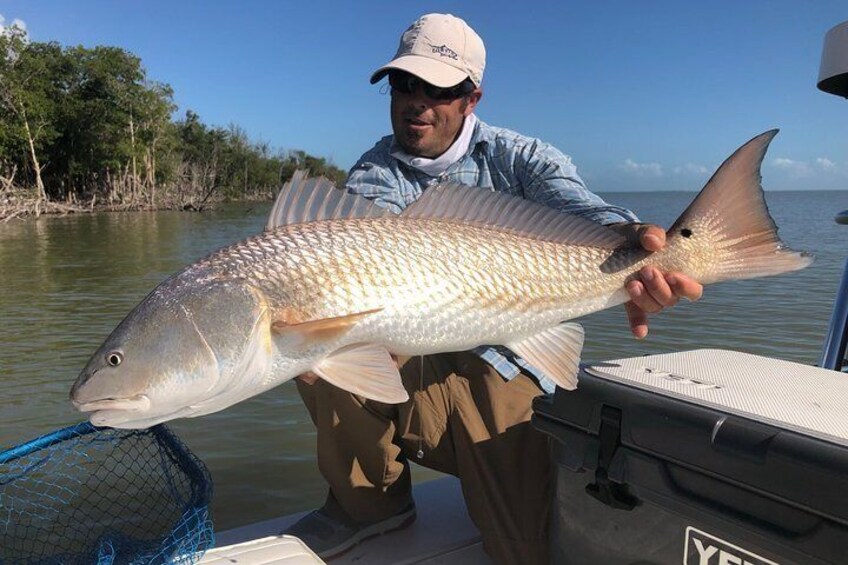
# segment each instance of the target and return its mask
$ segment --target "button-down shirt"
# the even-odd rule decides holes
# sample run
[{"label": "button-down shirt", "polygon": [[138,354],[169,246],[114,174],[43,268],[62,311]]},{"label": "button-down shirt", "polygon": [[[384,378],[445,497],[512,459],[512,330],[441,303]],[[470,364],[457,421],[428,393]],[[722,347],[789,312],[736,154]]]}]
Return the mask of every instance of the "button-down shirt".
[{"label": "button-down shirt", "polygon": [[[386,136],[360,158],[351,170],[346,185],[348,191],[371,199],[398,213],[418,199],[427,187],[444,182],[453,182],[510,193],[568,213],[579,215],[603,224],[637,222],[638,218],[630,210],[608,204],[587,189],[570,158],[551,145],[506,129],[489,126],[478,119],[468,148],[464,155],[438,176],[431,176],[393,157],[393,136]],[[521,367],[536,377],[543,390],[552,392],[555,384],[540,371],[503,347],[485,346],[473,350],[508,380],[518,375]]]}]

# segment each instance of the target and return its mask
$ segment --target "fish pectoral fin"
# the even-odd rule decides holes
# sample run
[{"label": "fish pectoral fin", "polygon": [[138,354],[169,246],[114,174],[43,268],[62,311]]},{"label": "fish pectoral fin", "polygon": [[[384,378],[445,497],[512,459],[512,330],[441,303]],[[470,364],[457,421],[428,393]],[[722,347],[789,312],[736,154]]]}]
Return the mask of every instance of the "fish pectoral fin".
[{"label": "fish pectoral fin", "polygon": [[299,320],[287,311],[276,315],[271,325],[271,329],[275,334],[283,336],[287,335],[299,337],[304,343],[315,341],[324,341],[337,339],[346,333],[356,324],[369,315],[379,312],[382,308],[373,309],[337,317],[316,319],[303,321]]},{"label": "fish pectoral fin", "polygon": [[519,342],[506,344],[508,348],[540,370],[560,387],[567,390],[574,390],[577,385],[577,377],[584,338],[584,331],[581,325],[576,323],[564,323]]},{"label": "fish pectoral fin", "polygon": [[406,402],[410,397],[403,386],[397,365],[385,347],[373,344],[355,344],[336,351],[312,368],[312,371],[332,384],[347,391],[375,401],[392,404]]}]

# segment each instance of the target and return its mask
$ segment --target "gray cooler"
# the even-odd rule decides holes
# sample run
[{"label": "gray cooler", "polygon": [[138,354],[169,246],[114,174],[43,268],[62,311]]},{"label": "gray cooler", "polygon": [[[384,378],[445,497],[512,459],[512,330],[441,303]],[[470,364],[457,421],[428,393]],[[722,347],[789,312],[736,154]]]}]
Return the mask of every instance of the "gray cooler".
[{"label": "gray cooler", "polygon": [[553,437],[552,447],[558,470],[554,525],[554,563],[596,564],[669,563],[691,565],[848,563],[848,374],[731,351],[701,350],[625,359],[583,367],[577,391],[562,391],[535,399],[534,426]]}]

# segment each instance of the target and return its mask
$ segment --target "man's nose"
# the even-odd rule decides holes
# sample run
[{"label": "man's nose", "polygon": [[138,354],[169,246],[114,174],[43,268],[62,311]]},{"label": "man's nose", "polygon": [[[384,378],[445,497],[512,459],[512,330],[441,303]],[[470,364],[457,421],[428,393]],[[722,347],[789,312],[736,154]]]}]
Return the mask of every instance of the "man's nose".
[{"label": "man's nose", "polygon": [[409,108],[417,113],[422,112],[429,108],[429,103],[427,98],[423,96],[411,96],[409,102]]},{"label": "man's nose", "polygon": [[425,108],[429,107],[430,103],[430,99],[425,95],[423,90],[420,85],[417,85],[410,93],[408,96],[410,106],[418,108]]}]

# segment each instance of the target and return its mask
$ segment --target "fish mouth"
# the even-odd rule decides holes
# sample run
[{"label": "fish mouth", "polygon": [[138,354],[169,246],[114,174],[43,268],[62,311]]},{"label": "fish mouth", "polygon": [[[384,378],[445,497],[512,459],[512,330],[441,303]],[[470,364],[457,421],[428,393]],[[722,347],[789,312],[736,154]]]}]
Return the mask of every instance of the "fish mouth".
[{"label": "fish mouth", "polygon": [[133,411],[133,412],[149,410],[151,403],[149,397],[143,393],[135,396],[126,398],[109,398],[86,402],[72,401],[77,410],[84,412],[95,412],[108,410],[113,411]]},{"label": "fish mouth", "polygon": [[151,413],[139,411],[115,410],[102,409],[89,413],[89,419],[90,423],[97,427],[106,427],[120,429],[147,429],[159,424],[181,417],[189,417],[193,415],[191,409],[178,409],[174,411],[161,413],[155,412]]}]

